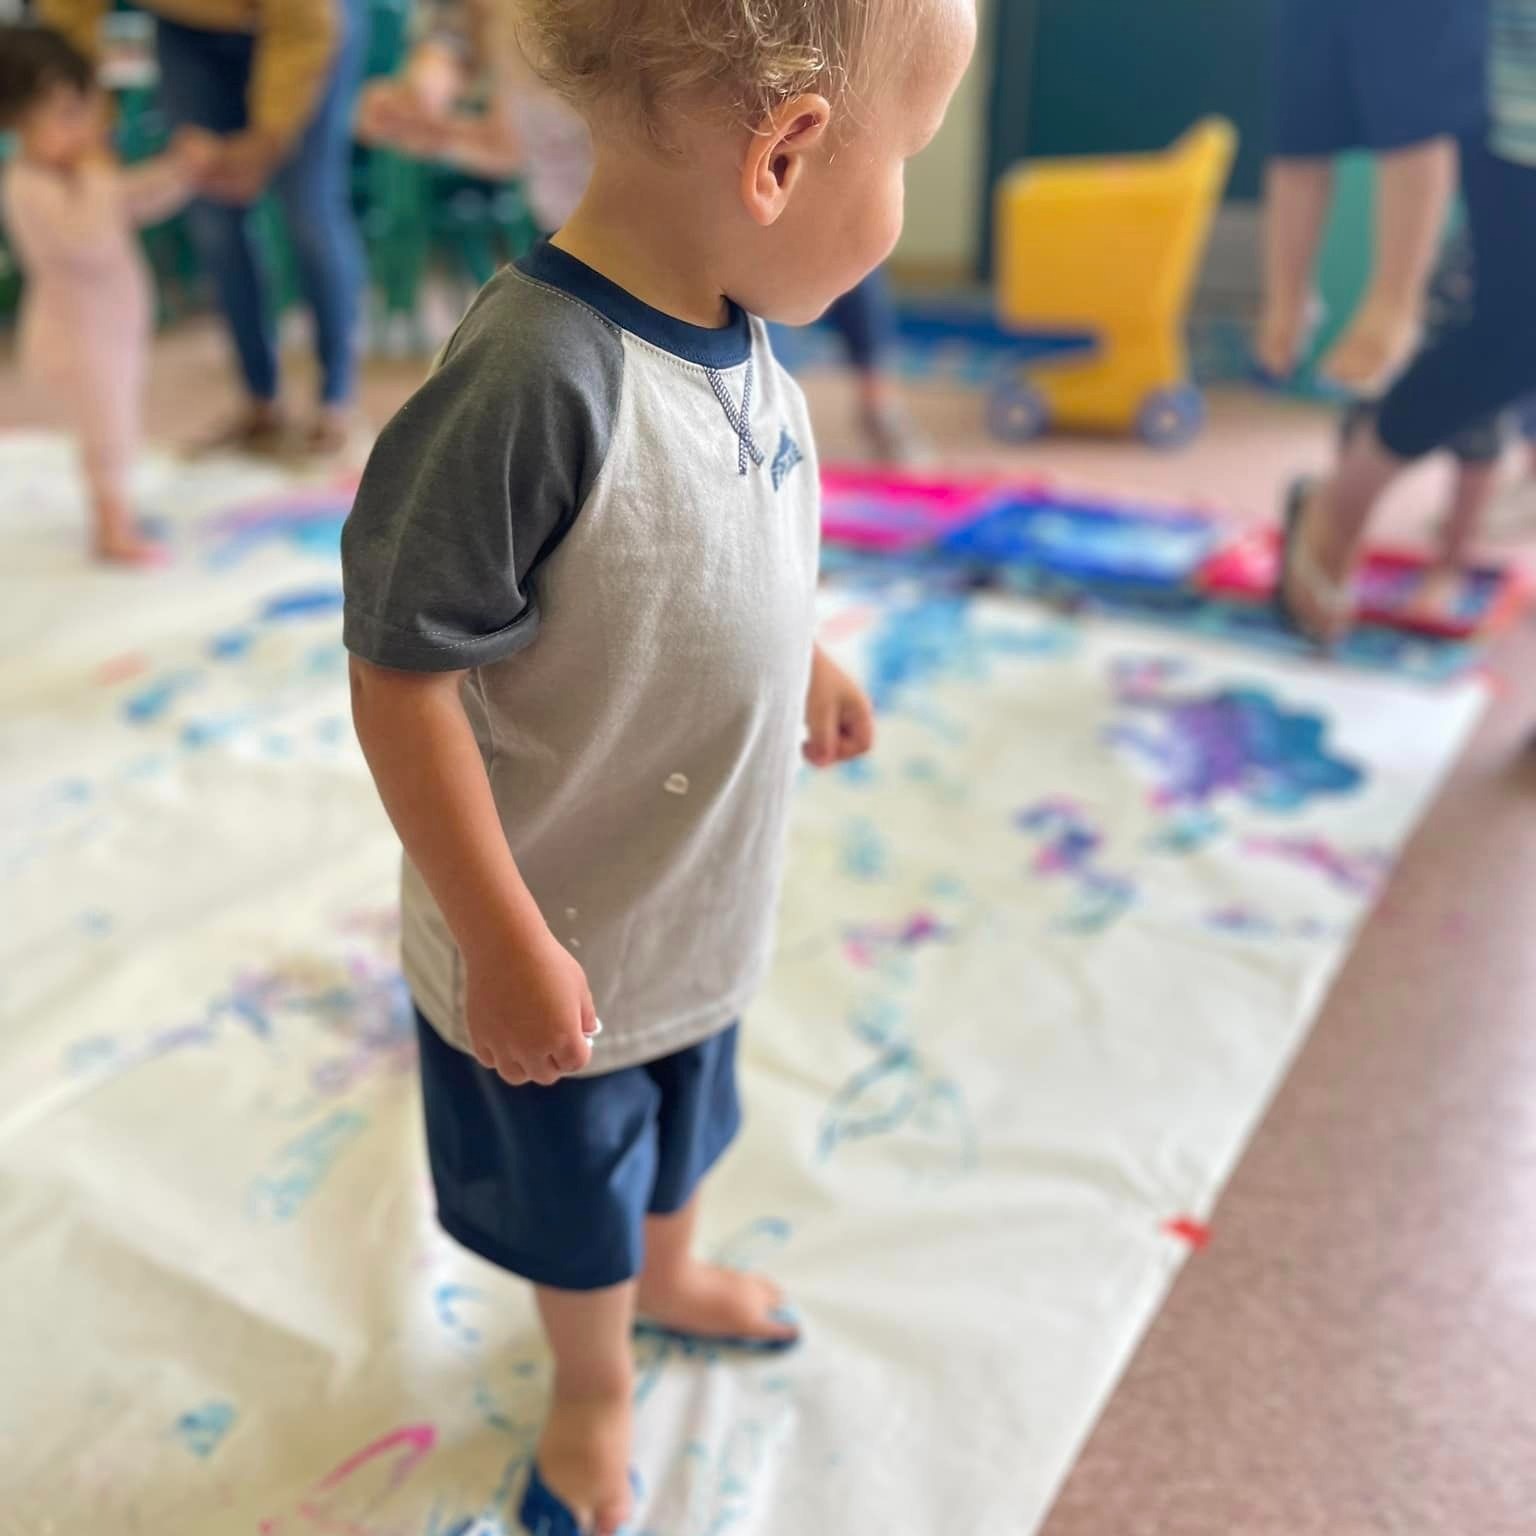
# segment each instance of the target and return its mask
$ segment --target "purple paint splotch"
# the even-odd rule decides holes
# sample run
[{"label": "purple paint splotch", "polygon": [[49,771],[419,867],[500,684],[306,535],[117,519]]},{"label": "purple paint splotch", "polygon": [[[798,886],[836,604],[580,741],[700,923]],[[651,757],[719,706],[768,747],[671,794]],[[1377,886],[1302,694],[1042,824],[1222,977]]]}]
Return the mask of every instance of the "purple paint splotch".
[{"label": "purple paint splotch", "polygon": [[1152,797],[1156,806],[1204,805],[1224,795],[1237,795],[1257,810],[1284,813],[1300,810],[1315,799],[1354,793],[1366,783],[1365,769],[1328,748],[1328,722],[1317,712],[1287,709],[1259,687],[1227,687],[1204,693],[1180,691],[1175,682],[1178,665],[1153,659],[1120,665],[1114,674],[1116,697],[1125,717],[1109,729],[1109,740],[1150,766],[1158,781]]},{"label": "purple paint splotch", "polygon": [[1016,813],[1014,825],[1036,843],[1036,852],[1030,866],[1031,873],[1042,879],[1064,879],[1072,884],[1073,902],[1060,921],[1062,926],[1076,933],[1098,933],[1116,921],[1135,902],[1136,886],[1128,877],[1102,869],[1097,861],[1104,844],[1104,834],[1092,823],[1085,808],[1069,797],[1055,796],[1033,803]]}]

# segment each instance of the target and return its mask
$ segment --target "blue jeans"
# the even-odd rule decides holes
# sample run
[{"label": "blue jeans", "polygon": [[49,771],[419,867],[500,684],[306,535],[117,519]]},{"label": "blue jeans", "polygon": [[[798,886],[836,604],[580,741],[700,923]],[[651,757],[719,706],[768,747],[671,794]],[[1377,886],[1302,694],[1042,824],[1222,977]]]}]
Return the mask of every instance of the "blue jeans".
[{"label": "blue jeans", "polygon": [[[364,66],[368,35],[367,0],[342,0],[343,36],[318,106],[270,188],[281,205],[296,260],[301,290],[314,315],[316,345],[322,373],[322,401],[329,406],[349,401],[355,388],[358,318],[365,276],[364,257],[351,206],[349,186],[353,109]],[[229,326],[247,388],[254,400],[270,402],[278,395],[277,325],[252,236],[250,209],[198,199],[188,213],[192,237]],[[194,125],[222,135],[244,130],[255,40],[247,34],[205,31],[162,20],[156,25],[161,104],[171,127]]]},{"label": "blue jeans", "polygon": [[858,286],[837,300],[828,311],[827,319],[842,337],[850,364],[860,373],[876,373],[883,365],[897,328],[894,306],[883,272],[877,268],[865,277]]}]

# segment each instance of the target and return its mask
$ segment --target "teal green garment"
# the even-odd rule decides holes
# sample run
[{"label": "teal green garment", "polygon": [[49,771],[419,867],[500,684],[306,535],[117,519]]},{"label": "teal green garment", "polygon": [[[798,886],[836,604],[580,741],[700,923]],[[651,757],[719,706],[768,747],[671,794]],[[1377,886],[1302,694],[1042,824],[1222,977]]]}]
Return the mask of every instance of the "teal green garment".
[{"label": "teal green garment", "polygon": [[1501,157],[1520,164],[1536,166],[1536,0],[1492,0],[1490,68],[1490,148]]}]

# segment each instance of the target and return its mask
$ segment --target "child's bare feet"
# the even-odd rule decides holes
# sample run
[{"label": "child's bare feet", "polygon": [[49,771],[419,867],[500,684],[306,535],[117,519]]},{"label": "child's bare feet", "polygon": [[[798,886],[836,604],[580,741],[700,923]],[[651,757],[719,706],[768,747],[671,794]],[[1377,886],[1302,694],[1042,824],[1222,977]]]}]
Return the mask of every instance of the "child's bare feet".
[{"label": "child's bare feet", "polygon": [[169,558],[165,549],[141,531],[126,498],[111,495],[102,497],[95,505],[93,547],[96,558],[106,563],[141,567],[162,564]]},{"label": "child's bare feet", "polygon": [[594,1536],[614,1536],[629,1518],[633,1507],[630,1465],[632,1430],[632,1393],[629,1381],[619,1382],[611,1393],[563,1393],[557,1377],[555,1393],[536,1454],[538,1472],[548,1489],[570,1510],[582,1532],[591,1531]]},{"label": "child's bare feet", "polygon": [[788,1343],[798,1339],[799,1328],[779,1286],[764,1277],[692,1260],[661,1277],[641,1276],[637,1298],[638,1314],[643,1320],[674,1332],[698,1337]]},{"label": "child's bare feet", "polygon": [[1419,340],[1420,320],[1416,312],[1367,299],[1319,366],[1319,374],[1330,383],[1359,395],[1372,396],[1383,392],[1405,365]]}]

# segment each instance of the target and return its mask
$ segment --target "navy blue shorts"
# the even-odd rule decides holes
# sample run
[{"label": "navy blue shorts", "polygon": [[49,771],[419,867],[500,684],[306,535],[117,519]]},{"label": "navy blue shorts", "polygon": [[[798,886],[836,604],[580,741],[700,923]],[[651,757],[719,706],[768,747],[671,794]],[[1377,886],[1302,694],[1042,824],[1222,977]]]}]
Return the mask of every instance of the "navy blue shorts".
[{"label": "navy blue shorts", "polygon": [[1486,118],[1488,42],[1487,0],[1276,0],[1274,155],[1299,158],[1328,157],[1353,148],[1389,152],[1446,135],[1461,136],[1478,128]]},{"label": "navy blue shorts", "polygon": [[735,1079],[736,1024],[695,1046],[647,1064],[593,1077],[563,1079],[551,1086],[510,1086],[471,1056],[447,1044],[417,1010],[427,1144],[441,1226],[457,1241],[493,1263],[542,1286],[570,1290],[599,1289],[635,1278],[643,1264],[643,1219],[678,1211],[688,1203],[702,1178],[732,1141],[742,1121]]}]

